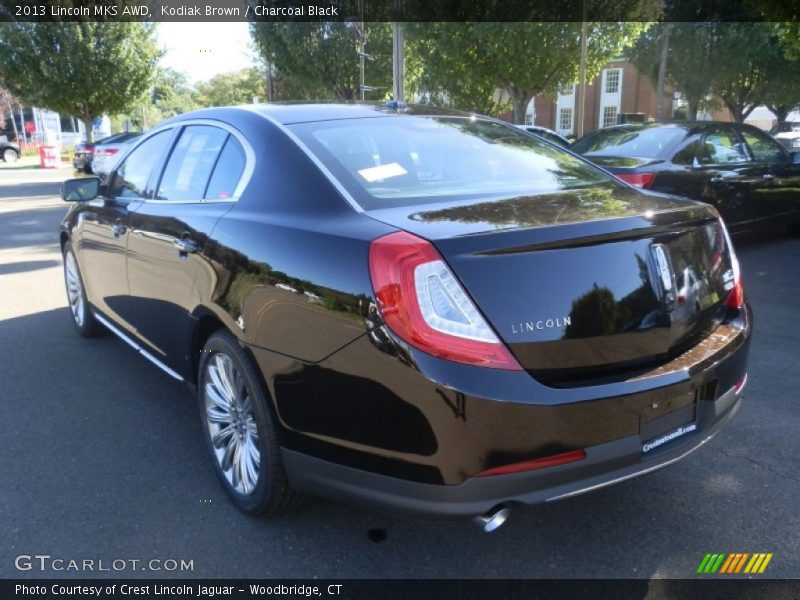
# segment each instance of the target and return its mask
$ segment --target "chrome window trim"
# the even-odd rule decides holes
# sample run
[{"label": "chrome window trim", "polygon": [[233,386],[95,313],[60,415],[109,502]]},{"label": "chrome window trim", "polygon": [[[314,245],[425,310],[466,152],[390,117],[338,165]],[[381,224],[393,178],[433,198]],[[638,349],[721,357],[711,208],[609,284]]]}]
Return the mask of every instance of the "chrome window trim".
[{"label": "chrome window trim", "polygon": [[170,129],[194,125],[205,125],[223,129],[236,138],[244,150],[245,154],[245,167],[232,196],[225,199],[202,199],[170,200],[144,199],[144,203],[155,204],[202,204],[233,203],[238,202],[244,190],[249,183],[255,170],[255,153],[252,147],[241,132],[225,122],[213,119],[189,119],[158,126],[149,131],[138,144],[132,148],[120,161],[121,163],[142,143],[157,133]]},{"label": "chrome window trim", "polygon": [[324,164],[287,126],[280,122],[270,115],[257,109],[257,105],[244,107],[248,110],[257,114],[272,124],[291,139],[307,156],[323,174],[336,189],[347,203],[358,213],[363,213],[364,209],[360,206],[333,174]]}]

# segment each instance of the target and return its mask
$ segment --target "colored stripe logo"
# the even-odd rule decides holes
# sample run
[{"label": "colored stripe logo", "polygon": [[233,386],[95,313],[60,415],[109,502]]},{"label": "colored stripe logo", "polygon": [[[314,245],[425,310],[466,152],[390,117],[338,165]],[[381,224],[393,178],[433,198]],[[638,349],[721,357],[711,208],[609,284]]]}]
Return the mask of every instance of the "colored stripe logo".
[{"label": "colored stripe logo", "polygon": [[707,553],[699,565],[696,572],[700,574],[759,574],[764,572],[767,566],[773,557],[773,553]]}]

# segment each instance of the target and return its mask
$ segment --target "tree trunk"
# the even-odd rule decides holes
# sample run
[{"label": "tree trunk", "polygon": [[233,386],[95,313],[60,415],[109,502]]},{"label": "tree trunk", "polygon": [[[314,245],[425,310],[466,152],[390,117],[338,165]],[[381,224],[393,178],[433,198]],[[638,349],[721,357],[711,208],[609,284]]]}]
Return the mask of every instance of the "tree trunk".
[{"label": "tree trunk", "polygon": [[532,96],[522,93],[512,96],[513,122],[516,124],[524,124],[528,105],[532,97]]},{"label": "tree trunk", "polygon": [[83,122],[85,129],[86,143],[91,145],[94,141],[93,134],[93,115],[85,115],[81,117],[81,121]]},{"label": "tree trunk", "polygon": [[779,127],[784,125],[788,116],[791,111],[791,107],[784,105],[767,105],[767,108],[775,114],[777,120],[777,124]]},{"label": "tree trunk", "polygon": [[688,106],[687,119],[690,121],[697,121],[697,116],[699,108],[699,101],[695,99],[688,99]]}]

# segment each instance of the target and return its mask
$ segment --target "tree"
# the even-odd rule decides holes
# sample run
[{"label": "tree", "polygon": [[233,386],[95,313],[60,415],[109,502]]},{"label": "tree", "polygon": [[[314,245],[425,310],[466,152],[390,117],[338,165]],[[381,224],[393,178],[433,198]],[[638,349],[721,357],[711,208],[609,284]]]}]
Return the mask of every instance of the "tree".
[{"label": "tree", "polygon": [[208,81],[200,83],[196,86],[195,101],[200,107],[227,106],[252,103],[253,97],[257,97],[262,100],[266,99],[265,80],[256,69],[248,68],[233,72],[216,75]]},{"label": "tree", "polygon": [[[360,98],[360,82],[359,59],[360,38],[358,27],[353,23],[330,22],[260,22],[251,24],[250,29],[254,44],[267,69],[272,69],[281,84],[276,95],[279,100],[330,100],[346,101]],[[391,26],[387,23],[366,23],[364,32],[366,39],[365,84],[377,88],[377,95],[383,98],[391,87]],[[376,92],[371,92],[369,97],[375,98]]]},{"label": "tree", "polygon": [[[0,87],[0,133],[5,130],[7,122],[11,121],[11,131],[13,131],[14,139],[18,139],[19,135],[14,114],[14,108],[20,106],[19,100],[7,89]],[[4,83],[1,79],[0,83]]]},{"label": "tree", "polygon": [[666,81],[683,95],[688,105],[688,120],[696,120],[699,109],[714,106],[708,98],[710,90],[713,67],[711,60],[712,36],[711,30],[699,23],[681,22],[679,23],[659,23],[643,33],[627,51],[626,56],[638,70],[648,76],[652,82],[656,82],[664,37],[669,29],[669,44],[666,67]]},{"label": "tree", "polygon": [[93,141],[92,124],[94,118],[105,113],[113,114],[124,111],[149,88],[160,53],[154,40],[154,25],[148,23],[128,22],[50,22],[22,23],[0,23],[0,74],[15,91],[22,102],[77,117],[84,123],[88,142]]},{"label": "tree", "polygon": [[[787,63],[783,50],[775,34],[774,26],[769,23],[751,22],[749,23],[720,23],[710,24],[712,49],[710,53],[712,70],[710,81],[711,91],[718,96],[738,123],[742,123],[756,107],[764,103],[771,85],[790,75],[784,68]],[[776,85],[776,90],[784,86]]]},{"label": "tree", "polygon": [[[409,28],[409,37],[421,56],[424,67],[423,83],[426,88],[448,98],[452,106],[460,109],[498,112],[495,90],[499,88],[507,91],[511,99],[514,121],[522,124],[529,101],[535,96],[544,93],[556,94],[563,87],[578,81],[581,24],[576,22],[560,23],[556,22],[486,23],[421,23]],[[641,22],[601,23],[589,23],[587,51],[587,79],[596,76],[604,64],[621,53],[649,24]]]}]

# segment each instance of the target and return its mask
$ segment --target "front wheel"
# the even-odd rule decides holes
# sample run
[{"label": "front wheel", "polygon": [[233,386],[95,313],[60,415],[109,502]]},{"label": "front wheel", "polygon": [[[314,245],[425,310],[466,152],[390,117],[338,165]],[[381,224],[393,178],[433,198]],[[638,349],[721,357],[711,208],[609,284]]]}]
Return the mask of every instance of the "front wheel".
[{"label": "front wheel", "polygon": [[4,162],[8,163],[12,163],[16,162],[18,158],[18,154],[13,148],[8,148],[3,151],[2,157]]},{"label": "front wheel", "polygon": [[63,253],[64,276],[68,302],[75,327],[80,335],[88,338],[97,336],[103,331],[101,326],[92,313],[86,298],[85,289],[74,253],[68,243],[64,246]]},{"label": "front wheel", "polygon": [[198,396],[205,437],[216,473],[227,494],[239,509],[250,514],[277,514],[285,512],[301,501],[303,497],[291,488],[282,463],[275,422],[264,390],[250,360],[233,335],[226,331],[219,331],[210,337],[201,353],[198,380]]}]

